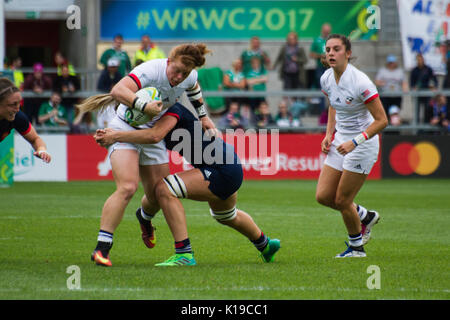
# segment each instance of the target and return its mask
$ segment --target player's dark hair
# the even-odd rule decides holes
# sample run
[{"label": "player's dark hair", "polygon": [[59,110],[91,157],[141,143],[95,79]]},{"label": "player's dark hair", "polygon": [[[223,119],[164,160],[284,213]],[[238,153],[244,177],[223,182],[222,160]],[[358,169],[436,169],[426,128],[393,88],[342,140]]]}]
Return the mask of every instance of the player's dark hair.
[{"label": "player's dark hair", "polygon": [[171,51],[169,55],[169,60],[179,60],[188,68],[193,69],[197,67],[200,67],[204,65],[206,61],[205,55],[211,52],[204,43],[197,44],[184,44],[174,47]]},{"label": "player's dark hair", "polygon": [[12,94],[20,91],[15,85],[13,82],[6,78],[0,78],[0,102],[1,102]]},{"label": "player's dark hair", "polygon": [[330,34],[326,40],[327,41],[331,39],[340,39],[346,48],[346,51],[351,51],[351,43],[349,39],[345,35],[339,34]]}]

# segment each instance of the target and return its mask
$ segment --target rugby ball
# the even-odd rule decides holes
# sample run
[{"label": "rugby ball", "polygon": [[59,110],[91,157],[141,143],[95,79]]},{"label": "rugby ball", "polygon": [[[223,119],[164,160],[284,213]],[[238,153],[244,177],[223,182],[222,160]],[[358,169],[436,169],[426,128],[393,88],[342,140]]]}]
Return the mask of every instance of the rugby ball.
[{"label": "rugby ball", "polygon": [[[138,126],[146,123],[151,120],[150,116],[144,113],[139,110],[134,108],[128,107],[125,112],[125,120],[129,125],[134,126]],[[147,102],[147,103],[153,101],[157,100],[161,100],[159,91],[153,87],[147,87],[140,90],[136,92],[136,96],[141,99]]]}]

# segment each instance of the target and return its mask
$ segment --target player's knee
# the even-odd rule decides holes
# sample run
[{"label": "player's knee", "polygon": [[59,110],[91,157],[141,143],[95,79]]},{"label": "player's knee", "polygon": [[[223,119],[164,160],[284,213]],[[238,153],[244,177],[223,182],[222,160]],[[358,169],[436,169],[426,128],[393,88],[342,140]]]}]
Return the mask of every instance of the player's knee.
[{"label": "player's knee", "polygon": [[334,201],[334,199],[330,197],[320,193],[316,193],[316,201],[320,204],[329,207],[333,207],[335,206]]},{"label": "player's knee", "polygon": [[137,183],[129,182],[130,183],[125,183],[121,184],[118,188],[118,190],[123,196],[126,200],[130,200],[136,192],[138,188],[138,184]]},{"label": "player's knee", "polygon": [[351,205],[352,205],[353,201],[347,198],[348,197],[341,196],[337,196],[334,202],[335,202],[335,205],[336,209],[341,210],[345,209]]},{"label": "player's knee", "polygon": [[235,219],[237,215],[237,209],[238,208],[234,207],[231,209],[220,211],[210,209],[210,213],[213,218],[217,221],[221,223],[226,224],[231,221]]},{"label": "player's knee", "polygon": [[[166,184],[163,180],[160,180],[156,185],[154,190],[156,199],[155,200],[168,197],[171,197],[172,195],[168,188]],[[149,198],[149,202],[154,202],[150,200]]]}]

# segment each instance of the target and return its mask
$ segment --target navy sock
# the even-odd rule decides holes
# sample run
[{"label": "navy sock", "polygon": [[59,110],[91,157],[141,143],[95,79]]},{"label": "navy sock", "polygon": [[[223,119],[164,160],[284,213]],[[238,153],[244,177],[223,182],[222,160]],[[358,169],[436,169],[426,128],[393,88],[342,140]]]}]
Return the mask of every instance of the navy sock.
[{"label": "navy sock", "polygon": [[262,232],[261,231],[261,236],[256,240],[251,241],[258,250],[262,252],[266,247],[268,243],[268,237]]},{"label": "navy sock", "polygon": [[192,251],[192,250],[189,238],[187,238],[181,241],[175,241],[175,252],[176,254],[185,253],[191,253]]}]

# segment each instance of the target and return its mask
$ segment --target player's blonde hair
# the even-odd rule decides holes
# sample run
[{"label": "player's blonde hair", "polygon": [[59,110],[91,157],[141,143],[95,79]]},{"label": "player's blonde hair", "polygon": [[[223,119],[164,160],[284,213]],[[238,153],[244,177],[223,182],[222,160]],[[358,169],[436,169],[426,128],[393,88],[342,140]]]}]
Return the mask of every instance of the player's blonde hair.
[{"label": "player's blonde hair", "polygon": [[203,66],[206,61],[205,55],[211,52],[204,43],[199,43],[197,44],[182,44],[175,47],[170,51],[169,58],[171,60],[180,60],[186,68],[192,69]]},{"label": "player's blonde hair", "polygon": [[112,94],[98,94],[100,95],[95,95],[88,98],[84,100],[79,104],[76,105],[80,112],[84,113],[94,111],[102,110],[109,106],[113,104],[115,104],[115,108],[120,104],[110,95]]}]

